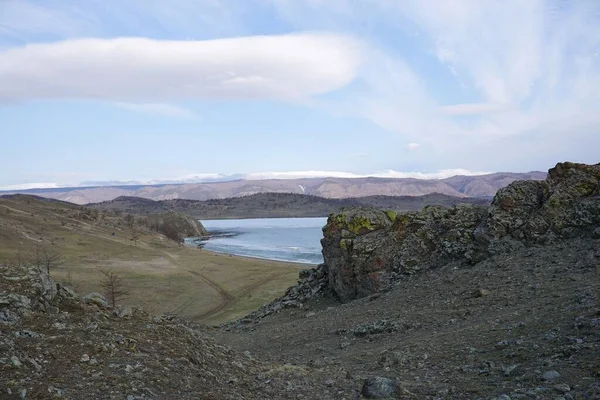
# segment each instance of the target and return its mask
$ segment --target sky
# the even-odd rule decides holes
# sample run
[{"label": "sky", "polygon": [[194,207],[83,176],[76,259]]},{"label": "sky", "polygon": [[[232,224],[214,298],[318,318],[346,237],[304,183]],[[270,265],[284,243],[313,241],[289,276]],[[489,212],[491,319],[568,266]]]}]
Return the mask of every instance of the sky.
[{"label": "sky", "polygon": [[600,163],[600,2],[593,0],[195,0],[0,0],[0,189],[67,186],[107,182],[185,182],[243,177],[248,179],[323,176],[369,176],[441,178],[457,174],[479,174],[489,172],[546,170],[561,161]]}]

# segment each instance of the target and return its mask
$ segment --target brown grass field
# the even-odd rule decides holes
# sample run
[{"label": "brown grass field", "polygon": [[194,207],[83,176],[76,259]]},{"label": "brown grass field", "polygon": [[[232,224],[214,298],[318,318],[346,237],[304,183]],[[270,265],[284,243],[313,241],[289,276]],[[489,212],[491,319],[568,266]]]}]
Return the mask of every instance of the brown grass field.
[{"label": "brown grass field", "polygon": [[[113,213],[100,212],[71,204],[25,196],[0,198],[0,263],[25,262],[27,255],[39,244],[60,252],[64,258],[64,264],[50,270],[54,279],[73,288],[81,294],[92,292],[102,292],[103,271],[112,270],[122,277],[129,295],[122,303],[141,307],[154,314],[173,313],[210,324],[217,324],[244,315],[280,295],[297,280],[298,273],[305,265],[223,255],[180,245],[140,225],[128,225],[124,218]],[[134,232],[140,236],[136,243],[132,238]]]}]

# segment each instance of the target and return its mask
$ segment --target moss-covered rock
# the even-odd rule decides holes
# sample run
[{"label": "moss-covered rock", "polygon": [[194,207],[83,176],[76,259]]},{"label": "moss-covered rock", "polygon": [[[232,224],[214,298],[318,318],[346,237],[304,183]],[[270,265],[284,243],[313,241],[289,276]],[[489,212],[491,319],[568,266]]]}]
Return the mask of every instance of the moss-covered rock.
[{"label": "moss-covered rock", "polygon": [[453,261],[475,263],[495,253],[509,251],[517,247],[545,243],[577,235],[596,236],[600,226],[600,164],[594,165],[560,163],[548,173],[546,181],[517,181],[498,192],[489,208],[464,204],[460,204],[449,208],[441,206],[428,206],[419,212],[396,213],[365,208],[353,208],[330,216],[324,229],[323,254],[329,270],[329,284],[343,302],[368,295],[394,283],[399,276],[416,273],[424,269],[439,267]]}]

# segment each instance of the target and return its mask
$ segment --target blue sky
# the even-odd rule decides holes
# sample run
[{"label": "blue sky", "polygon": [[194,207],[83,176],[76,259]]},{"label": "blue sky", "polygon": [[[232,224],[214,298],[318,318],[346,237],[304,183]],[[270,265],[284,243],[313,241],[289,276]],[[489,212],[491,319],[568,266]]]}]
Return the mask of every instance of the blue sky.
[{"label": "blue sky", "polygon": [[397,176],[436,177],[487,172],[545,170],[562,160],[600,163],[600,3],[596,1],[392,0],[70,0],[1,0],[0,9],[0,188],[73,185],[89,182],[116,181],[189,181],[237,176],[252,178],[311,176]]}]

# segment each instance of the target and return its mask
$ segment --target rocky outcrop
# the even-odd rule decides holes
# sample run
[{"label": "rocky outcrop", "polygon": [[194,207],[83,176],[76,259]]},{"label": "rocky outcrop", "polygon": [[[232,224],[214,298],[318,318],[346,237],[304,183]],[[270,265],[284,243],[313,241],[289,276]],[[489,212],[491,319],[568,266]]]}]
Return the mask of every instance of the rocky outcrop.
[{"label": "rocky outcrop", "polygon": [[168,237],[168,238],[178,242],[183,242],[184,238],[189,237],[207,237],[208,233],[202,224],[197,220],[179,212],[168,212],[148,217],[150,225],[152,228]]},{"label": "rocky outcrop", "polygon": [[422,211],[399,214],[364,208],[352,208],[330,216],[323,230],[323,255],[328,269],[329,285],[341,300],[345,302],[374,293],[388,287],[403,276],[425,269],[439,267],[453,261],[475,263],[493,254],[511,251],[518,247],[551,243],[560,239],[578,236],[600,236],[600,164],[592,165],[561,163],[549,171],[546,181],[517,181],[498,192],[489,208],[464,204],[447,208],[440,206],[425,207]]},{"label": "rocky outcrop", "polygon": [[486,233],[491,241],[510,238],[526,244],[542,244],[551,242],[555,239],[590,235],[600,227],[600,164],[591,165],[568,163],[560,163],[549,171],[548,178],[544,181],[520,181],[500,190],[493,200],[485,227]]},{"label": "rocky outcrop", "polygon": [[245,329],[250,324],[258,322],[265,317],[279,312],[284,309],[293,308],[302,309],[307,301],[317,298],[330,293],[329,288],[328,268],[325,264],[321,264],[314,268],[301,270],[299,274],[299,278],[296,285],[288,288],[285,294],[281,297],[269,303],[264,305],[257,310],[240,319],[223,324],[222,327],[226,330],[236,330]]},{"label": "rocky outcrop", "polygon": [[34,312],[45,312],[55,314],[59,312],[58,306],[68,304],[78,300],[77,295],[70,289],[57,284],[51,277],[41,270],[36,268],[22,269],[24,268],[12,268],[4,271],[2,277],[3,281],[13,286],[16,290],[10,292],[6,291],[0,293],[0,324],[11,325],[17,324],[22,318],[27,316]]}]

